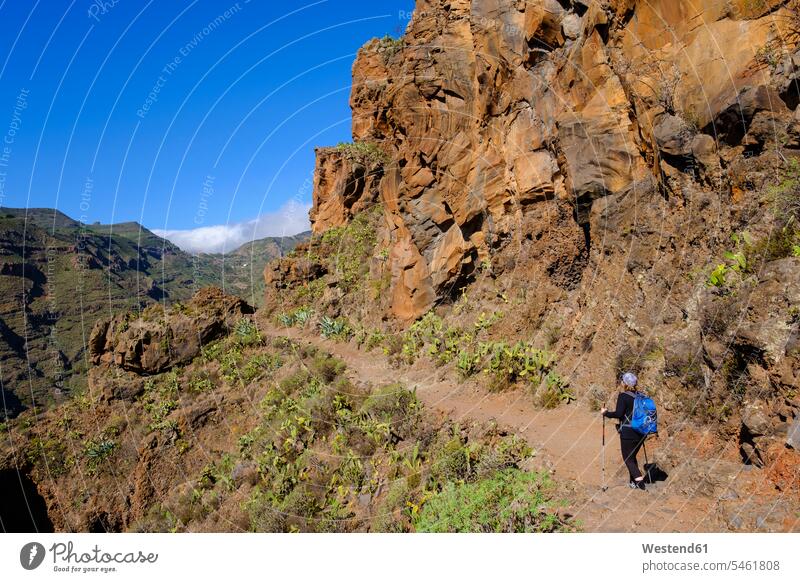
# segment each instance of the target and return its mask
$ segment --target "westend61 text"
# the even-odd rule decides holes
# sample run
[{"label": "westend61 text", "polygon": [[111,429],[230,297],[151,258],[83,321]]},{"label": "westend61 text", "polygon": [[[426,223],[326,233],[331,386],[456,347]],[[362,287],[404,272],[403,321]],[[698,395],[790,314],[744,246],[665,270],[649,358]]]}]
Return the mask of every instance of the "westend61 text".
[{"label": "westend61 text", "polygon": [[708,553],[708,544],[704,544],[694,543],[696,544],[680,545],[666,545],[642,544],[642,549],[645,554],[654,553],[683,554],[693,554]]}]

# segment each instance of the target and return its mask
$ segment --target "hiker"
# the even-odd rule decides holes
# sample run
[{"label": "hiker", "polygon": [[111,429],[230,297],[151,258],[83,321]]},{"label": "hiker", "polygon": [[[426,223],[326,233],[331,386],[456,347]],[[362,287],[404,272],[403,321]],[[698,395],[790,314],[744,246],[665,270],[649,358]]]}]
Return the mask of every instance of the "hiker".
[{"label": "hiker", "polygon": [[631,420],[633,416],[635,396],[636,396],[638,379],[633,373],[628,372],[622,375],[620,385],[621,391],[617,397],[616,410],[610,411],[603,406],[600,413],[606,418],[614,418],[620,421],[617,427],[620,438],[621,451],[624,462],[628,469],[630,476],[629,487],[646,490],[644,478],[638,466],[636,457],[647,436],[638,432],[631,427]]}]

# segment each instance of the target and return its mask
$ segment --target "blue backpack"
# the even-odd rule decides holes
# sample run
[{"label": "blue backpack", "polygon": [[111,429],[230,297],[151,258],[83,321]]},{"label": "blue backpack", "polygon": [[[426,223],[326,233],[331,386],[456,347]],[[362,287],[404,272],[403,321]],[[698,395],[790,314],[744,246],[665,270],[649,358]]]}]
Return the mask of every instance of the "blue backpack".
[{"label": "blue backpack", "polygon": [[643,435],[657,434],[657,412],[655,402],[645,394],[637,392],[628,392],[634,399],[634,404],[632,416],[629,426],[635,431]]}]

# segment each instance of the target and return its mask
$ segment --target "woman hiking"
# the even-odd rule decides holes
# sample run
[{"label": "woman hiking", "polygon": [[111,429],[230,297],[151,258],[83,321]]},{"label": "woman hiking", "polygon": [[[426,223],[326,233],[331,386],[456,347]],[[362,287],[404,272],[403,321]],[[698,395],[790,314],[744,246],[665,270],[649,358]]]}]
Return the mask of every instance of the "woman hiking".
[{"label": "woman hiking", "polygon": [[634,408],[635,395],[637,391],[638,378],[632,373],[628,372],[622,375],[620,383],[621,392],[617,396],[616,410],[610,411],[604,407],[600,410],[603,417],[618,419],[620,422],[617,427],[620,438],[621,451],[624,462],[628,469],[630,476],[629,487],[637,489],[646,490],[644,477],[639,469],[636,457],[645,440],[646,436],[637,432],[630,427]]}]

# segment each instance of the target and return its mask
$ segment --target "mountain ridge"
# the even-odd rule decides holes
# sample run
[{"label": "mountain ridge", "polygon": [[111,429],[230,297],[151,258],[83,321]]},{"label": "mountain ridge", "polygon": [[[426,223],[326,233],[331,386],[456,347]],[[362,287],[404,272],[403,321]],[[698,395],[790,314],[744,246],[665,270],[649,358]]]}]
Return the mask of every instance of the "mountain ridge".
[{"label": "mountain ridge", "polygon": [[131,309],[141,309],[153,302],[187,301],[200,287],[218,285],[257,304],[263,293],[263,280],[260,275],[261,264],[284,254],[305,238],[304,233],[291,237],[272,237],[248,243],[228,254],[191,255],[135,221],[113,224],[84,224],[55,209],[41,208],[1,208],[0,213],[0,285],[4,298],[0,303],[0,331],[4,340],[0,346],[0,362],[3,367],[2,387],[6,405],[3,416],[14,416],[30,404],[62,401],[69,393],[85,388],[87,365],[84,361],[87,337],[96,319],[106,313]]}]

